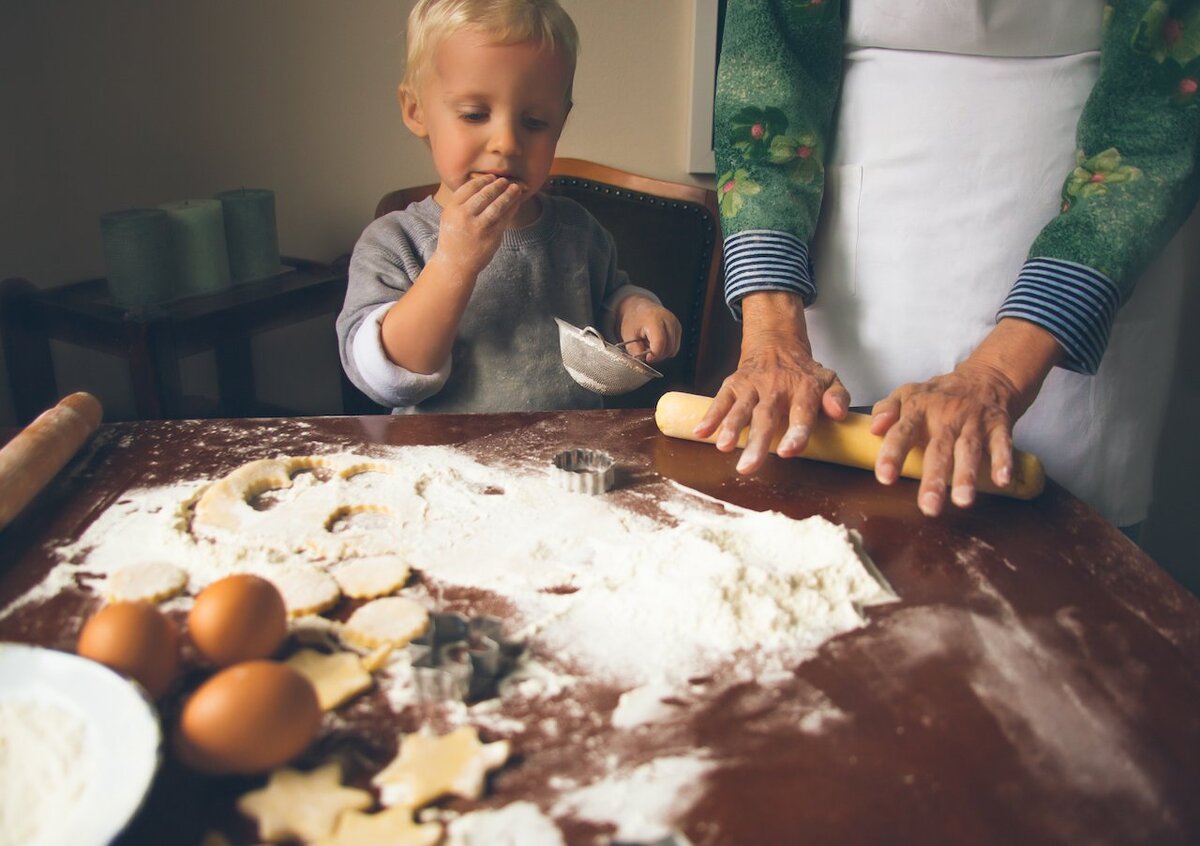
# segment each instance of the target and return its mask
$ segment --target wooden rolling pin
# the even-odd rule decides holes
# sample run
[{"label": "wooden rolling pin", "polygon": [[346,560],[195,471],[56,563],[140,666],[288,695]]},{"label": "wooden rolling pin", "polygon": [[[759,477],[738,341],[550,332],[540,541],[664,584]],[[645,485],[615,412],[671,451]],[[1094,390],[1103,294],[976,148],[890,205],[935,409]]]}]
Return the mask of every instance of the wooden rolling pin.
[{"label": "wooden rolling pin", "polygon": [[101,405],[95,397],[85,392],[78,392],[65,397],[57,405],[41,414],[0,450],[0,530],[8,525],[75,454],[99,425],[102,415]]},{"label": "wooden rolling pin", "polygon": [[[872,470],[883,438],[870,433],[870,415],[850,413],[845,421],[837,422],[821,416],[801,457]],[[701,439],[692,433],[708,408],[712,398],[680,392],[666,392],[658,401],[654,418],[661,432],[671,437],[715,443],[717,434]],[[986,456],[980,469],[977,487],[980,491],[1026,500],[1036,498],[1044,488],[1045,476],[1041,461],[1032,454],[1013,449],[1014,468],[1012,484],[1004,488],[995,487],[990,478],[990,465]],[[917,448],[909,451],[900,475],[915,479],[921,478],[924,451]],[[738,447],[745,447],[748,431],[744,430],[739,434]],[[775,453],[782,434],[773,439],[769,449]]]}]

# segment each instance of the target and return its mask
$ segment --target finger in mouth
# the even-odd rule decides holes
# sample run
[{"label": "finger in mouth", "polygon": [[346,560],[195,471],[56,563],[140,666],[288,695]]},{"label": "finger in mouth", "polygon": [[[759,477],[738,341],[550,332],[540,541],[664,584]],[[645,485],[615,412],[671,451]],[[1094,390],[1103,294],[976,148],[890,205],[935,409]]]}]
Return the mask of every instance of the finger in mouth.
[{"label": "finger in mouth", "polygon": [[486,172],[471,172],[468,178],[487,177],[492,177],[495,179],[503,179],[518,186],[522,191],[526,190],[526,184],[516,176],[505,174],[497,174]]}]

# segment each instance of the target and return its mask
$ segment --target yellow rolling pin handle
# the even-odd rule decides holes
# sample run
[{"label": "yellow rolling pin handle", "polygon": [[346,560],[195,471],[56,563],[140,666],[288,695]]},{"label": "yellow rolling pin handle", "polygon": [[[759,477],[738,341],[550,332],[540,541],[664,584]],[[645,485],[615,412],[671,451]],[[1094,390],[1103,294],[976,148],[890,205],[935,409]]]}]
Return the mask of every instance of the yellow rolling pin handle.
[{"label": "yellow rolling pin handle", "polygon": [[[837,422],[821,416],[801,457],[865,469],[873,470],[882,438],[870,433],[870,415],[850,413],[845,421]],[[693,430],[709,407],[712,398],[680,392],[667,392],[658,400],[655,416],[656,425],[663,434],[677,438],[714,443],[717,435],[702,439],[693,434]],[[1014,449],[1014,480],[1008,487],[1000,488],[993,484],[990,477],[990,466],[985,455],[977,486],[980,491],[1025,500],[1036,498],[1044,489],[1045,475],[1041,462],[1035,455]],[[900,474],[916,480],[922,476],[923,450],[915,449],[908,454]],[[739,434],[738,447],[744,447],[747,440],[747,429]],[[775,437],[770,446],[771,453],[776,451],[780,437]]]}]

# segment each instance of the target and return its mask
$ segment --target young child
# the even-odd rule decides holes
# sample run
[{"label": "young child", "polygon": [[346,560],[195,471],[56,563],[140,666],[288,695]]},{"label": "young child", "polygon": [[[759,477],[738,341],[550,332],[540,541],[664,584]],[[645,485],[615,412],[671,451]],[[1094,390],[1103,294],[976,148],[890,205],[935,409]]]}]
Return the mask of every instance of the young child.
[{"label": "young child", "polygon": [[428,144],[441,183],[432,197],[378,219],[365,229],[352,255],[346,299],[336,325],[342,362],[350,379],[373,400],[403,412],[471,412],[598,408],[602,398],[576,384],[562,365],[555,316],[577,326],[594,325],[610,340],[636,341],[631,351],[648,350],[648,363],[675,355],[680,344],[681,324],[651,292],[632,285],[617,266],[613,238],[578,203],[541,193],[569,110],[577,46],[576,28],[556,0],[420,0],[409,17],[407,66],[398,91],[405,125]]}]

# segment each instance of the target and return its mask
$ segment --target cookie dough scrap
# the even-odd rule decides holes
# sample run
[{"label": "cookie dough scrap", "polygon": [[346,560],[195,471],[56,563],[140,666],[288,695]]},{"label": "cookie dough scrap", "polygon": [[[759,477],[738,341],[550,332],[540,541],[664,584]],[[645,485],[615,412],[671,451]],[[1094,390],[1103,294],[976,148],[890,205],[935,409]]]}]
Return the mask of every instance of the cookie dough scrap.
[{"label": "cookie dough scrap", "polygon": [[113,571],[107,578],[102,589],[107,601],[140,601],[156,603],[172,598],[182,592],[188,580],[187,572],[182,568],[167,561],[144,561],[123,566]]},{"label": "cookie dough scrap", "polygon": [[337,566],[331,573],[344,594],[354,598],[374,598],[388,595],[403,586],[409,577],[410,567],[399,555],[376,555],[349,560]]},{"label": "cookie dough scrap", "polygon": [[323,711],[333,710],[373,686],[373,678],[365,668],[361,657],[355,653],[345,651],[326,654],[310,649],[303,649],[288,658],[286,663],[308,678],[315,688],[320,706]]},{"label": "cookie dough scrap", "polygon": [[441,840],[442,834],[441,826],[436,823],[414,823],[411,809],[406,807],[395,807],[373,814],[364,814],[354,811],[348,811],[341,816],[335,830],[331,836],[313,842],[312,846],[394,846],[433,846]]},{"label": "cookie dough scrap", "polygon": [[205,490],[196,503],[194,514],[194,525],[236,532],[253,512],[250,500],[268,490],[289,488],[292,484],[292,477],[299,472],[325,466],[327,462],[315,455],[277,459],[264,459],[248,462],[212,484]]},{"label": "cookie dough scrap", "polygon": [[383,461],[352,461],[352,462],[339,471],[339,476],[344,479],[349,480],[357,476],[367,473],[377,473],[387,475],[393,474],[394,468],[390,463]]},{"label": "cookie dough scrap", "polygon": [[359,646],[371,649],[385,645],[403,646],[427,629],[429,622],[429,612],[416,602],[403,597],[386,597],[370,601],[357,609],[346,622],[342,630],[342,637]]},{"label": "cookie dough scrap", "polygon": [[270,842],[296,837],[307,842],[334,834],[340,817],[347,812],[364,810],[373,804],[372,794],[368,791],[343,786],[341,765],[335,761],[308,772],[303,772],[283,767],[272,772],[265,787],[245,794],[237,801],[238,810],[257,821],[259,836]]},{"label": "cookie dough scrap", "polygon": [[477,798],[482,794],[486,772],[503,765],[510,755],[510,742],[505,740],[485,744],[479,741],[477,729],[473,726],[463,726],[450,733],[438,736],[426,731],[400,736],[400,753],[388,766],[373,778],[372,783],[381,789],[381,800],[385,806],[398,805],[417,808],[443,795],[450,794],[470,799]]},{"label": "cookie dough scrap", "polygon": [[373,673],[383,668],[387,664],[390,657],[396,646],[389,643],[379,647],[361,658],[362,666],[369,672]]},{"label": "cookie dough scrap", "polygon": [[325,651],[336,651],[340,648],[339,637],[342,623],[314,614],[292,618],[289,624],[289,632],[299,645],[306,647],[317,647]]}]

